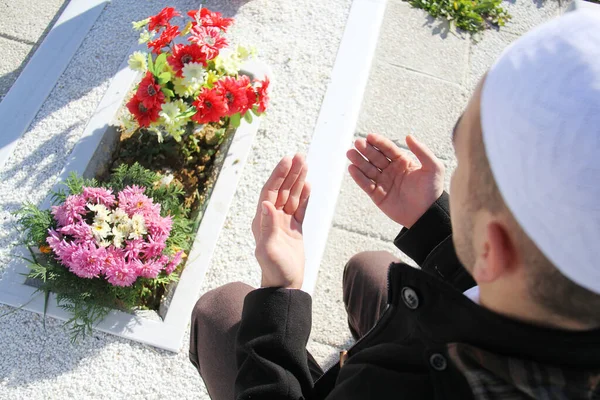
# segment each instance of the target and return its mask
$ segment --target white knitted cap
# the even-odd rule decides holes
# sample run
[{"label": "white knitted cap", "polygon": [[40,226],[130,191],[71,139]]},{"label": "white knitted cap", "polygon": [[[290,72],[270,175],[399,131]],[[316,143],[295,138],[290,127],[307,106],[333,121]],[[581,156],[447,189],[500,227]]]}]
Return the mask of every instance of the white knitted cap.
[{"label": "white knitted cap", "polygon": [[487,74],[482,91],[481,104],[481,119],[484,143],[492,172],[505,202],[522,228],[551,262],[569,279],[583,287],[600,294],[600,11],[586,9],[576,11],[555,19],[529,32],[506,49]]}]

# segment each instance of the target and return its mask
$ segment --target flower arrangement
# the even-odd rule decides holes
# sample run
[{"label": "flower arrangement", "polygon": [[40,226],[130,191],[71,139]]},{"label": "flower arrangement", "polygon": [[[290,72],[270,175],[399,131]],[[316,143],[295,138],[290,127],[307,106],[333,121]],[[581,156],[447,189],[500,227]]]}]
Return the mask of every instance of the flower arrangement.
[{"label": "flower arrangement", "polygon": [[161,143],[167,135],[179,142],[184,136],[192,133],[194,126],[212,123],[235,128],[239,126],[242,118],[251,123],[253,114],[258,117],[266,111],[268,104],[269,78],[253,81],[247,76],[238,74],[242,63],[255,55],[255,49],[239,46],[234,50],[227,48],[229,40],[224,36],[234,19],[225,18],[219,13],[203,8],[187,12],[187,16],[191,19],[181,31],[177,25],[171,25],[171,20],[182,15],[171,7],[167,7],[155,16],[133,23],[134,29],[141,30],[139,43],[147,43],[148,53],[137,51],[132,54],[129,61],[129,67],[144,74],[127,104],[128,113],[121,120],[126,132],[133,132],[141,128],[156,135]]},{"label": "flower arrangement", "polygon": [[204,8],[187,12],[187,25],[182,28],[172,24],[173,18],[182,17],[174,8],[167,7],[154,16],[132,24],[140,33],[140,43],[147,44],[148,52],[136,51],[130,57],[128,66],[142,75],[121,111],[122,135],[108,167],[114,171],[89,180],[73,176],[65,181],[66,189],[53,193],[54,206],[44,211],[32,204],[25,204],[17,214],[30,255],[26,258],[30,265],[29,278],[35,280],[48,301],[50,292],[56,294],[58,305],[73,315],[68,322],[74,339],[84,335],[113,309],[128,311],[139,309],[157,310],[167,286],[178,279],[213,183],[212,164],[221,144],[244,120],[251,124],[253,118],[266,112],[269,100],[269,78],[255,79],[240,73],[241,64],[255,56],[255,49],[239,46],[230,50],[225,35],[234,20]]},{"label": "flower arrangement", "polygon": [[31,204],[26,204],[18,213],[20,225],[24,228],[25,243],[29,247],[31,271],[28,277],[41,281],[40,291],[56,293],[59,305],[72,313],[71,325],[74,337],[85,333],[115,307],[129,312],[135,308],[155,308],[166,285],[178,279],[178,269],[187,249],[192,231],[187,209],[181,204],[182,187],[174,183],[165,184],[165,178],[138,165],[130,166],[122,165],[114,171],[110,181],[101,186],[97,181],[82,179],[72,175],[65,183],[67,190],[53,193],[56,204],[49,210],[42,210]]},{"label": "flower arrangement", "polygon": [[166,242],[171,230],[172,220],[171,216],[161,217],[160,212],[161,206],[145,195],[145,188],[134,185],[127,187],[118,193],[118,201],[109,188],[83,186],[81,194],[69,195],[61,205],[52,207],[52,212],[57,228],[50,228],[47,243],[60,262],[78,277],[90,279],[102,276],[112,285],[121,286],[131,286],[139,277],[156,278],[161,271],[170,275],[181,261],[182,251],[177,252],[171,259],[165,254]]}]

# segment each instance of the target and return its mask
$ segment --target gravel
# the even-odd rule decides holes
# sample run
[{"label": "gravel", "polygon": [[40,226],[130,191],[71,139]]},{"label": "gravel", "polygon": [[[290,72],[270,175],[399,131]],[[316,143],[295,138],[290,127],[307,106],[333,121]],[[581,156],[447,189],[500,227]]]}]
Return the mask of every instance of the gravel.
[{"label": "gravel", "polygon": [[[204,292],[230,281],[240,280],[257,286],[259,278],[258,267],[253,256],[253,242],[250,226],[259,190],[281,156],[307,151],[352,0],[330,0],[323,2],[300,0],[223,0],[218,2],[210,1],[205,6],[237,19],[229,35],[233,43],[255,44],[259,50],[259,57],[272,67],[274,74],[270,111],[263,121],[237,191],[206,279],[202,284]],[[209,398],[196,371],[187,360],[187,336],[180,353],[174,354],[98,332],[76,345],[71,344],[61,322],[48,319],[44,325],[40,315],[0,305],[0,399],[100,398],[194,398]],[[20,140],[12,156],[0,172],[0,273],[11,260],[11,249],[17,238],[12,212],[25,201],[40,203],[54,183],[72,149],[107,88],[110,79],[136,39],[130,23],[158,12],[164,5],[164,1],[113,0],[97,21],[25,135]],[[319,361],[331,360],[332,348],[314,343],[311,349]],[[199,1],[172,0],[168,3],[183,11],[197,7]]]}]

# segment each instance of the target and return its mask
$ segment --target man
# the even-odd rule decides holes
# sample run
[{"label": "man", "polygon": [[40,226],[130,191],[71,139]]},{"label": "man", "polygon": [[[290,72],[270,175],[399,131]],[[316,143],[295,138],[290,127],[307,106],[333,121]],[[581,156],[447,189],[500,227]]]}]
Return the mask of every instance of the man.
[{"label": "man", "polygon": [[325,375],[305,349],[311,327],[311,297],[300,289],[303,277],[302,224],[310,190],[305,180],[307,166],[301,156],[282,159],[263,188],[252,228],[256,241],[256,255],[262,270],[262,288],[255,290],[243,284],[229,284],[201,297],[193,314],[190,355],[214,399],[381,399],[385,398],[518,399],[600,399],[600,268],[598,264],[600,231],[600,57],[600,14],[578,11],[552,21],[527,34],[508,48],[479,84],[452,134],[458,165],[452,177],[450,197],[443,192],[444,165],[425,146],[409,135],[406,142],[418,162],[385,138],[372,134],[355,142],[355,149],[348,151],[350,175],[388,217],[404,226],[394,243],[421,266],[421,270],[407,266],[387,253],[361,253],[346,265],[343,285],[350,329],[358,342]]}]

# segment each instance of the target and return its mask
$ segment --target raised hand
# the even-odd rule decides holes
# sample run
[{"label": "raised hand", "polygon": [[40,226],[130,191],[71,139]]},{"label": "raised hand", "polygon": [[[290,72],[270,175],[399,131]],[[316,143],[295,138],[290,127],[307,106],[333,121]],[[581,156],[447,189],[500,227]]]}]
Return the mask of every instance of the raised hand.
[{"label": "raised hand", "polygon": [[405,139],[408,147],[419,161],[413,159],[410,154],[402,150],[387,138],[377,134],[369,134],[366,139],[362,138],[355,141],[355,149],[348,150],[347,157],[352,163],[349,167],[349,172],[354,180],[370,197],[375,204],[390,218],[396,222],[408,228],[412,226],[442,194],[444,182],[444,164],[425,146],[410,135]]},{"label": "raised hand", "polygon": [[300,289],[302,285],[304,276],[304,250],[302,230],[302,226],[310,195],[310,187],[306,180],[307,166],[303,156],[297,153],[294,158],[286,157],[279,162],[261,191],[255,216],[251,226],[256,243],[255,255],[260,265],[262,272],[261,287],[279,287]]}]

